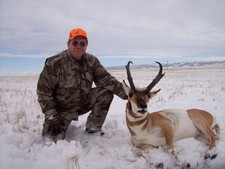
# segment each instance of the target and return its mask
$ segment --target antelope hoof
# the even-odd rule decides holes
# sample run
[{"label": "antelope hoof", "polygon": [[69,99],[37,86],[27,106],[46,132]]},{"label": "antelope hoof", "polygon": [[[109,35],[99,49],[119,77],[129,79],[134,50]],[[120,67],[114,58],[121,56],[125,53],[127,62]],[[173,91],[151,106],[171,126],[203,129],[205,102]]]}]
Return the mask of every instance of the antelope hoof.
[{"label": "antelope hoof", "polygon": [[154,166],[158,169],[163,169],[164,167],[164,163],[158,163],[158,164]]},{"label": "antelope hoof", "polygon": [[190,163],[187,163],[186,167],[188,168],[192,168],[191,167]]},{"label": "antelope hoof", "polygon": [[217,156],[217,154],[213,154],[211,157],[211,160],[215,159]]},{"label": "antelope hoof", "polygon": [[208,159],[212,160],[216,158],[218,154],[215,154],[211,155],[207,153],[204,157],[204,160],[208,160]]},{"label": "antelope hoof", "polygon": [[181,169],[190,169],[191,167],[190,163],[184,163],[181,165]]}]

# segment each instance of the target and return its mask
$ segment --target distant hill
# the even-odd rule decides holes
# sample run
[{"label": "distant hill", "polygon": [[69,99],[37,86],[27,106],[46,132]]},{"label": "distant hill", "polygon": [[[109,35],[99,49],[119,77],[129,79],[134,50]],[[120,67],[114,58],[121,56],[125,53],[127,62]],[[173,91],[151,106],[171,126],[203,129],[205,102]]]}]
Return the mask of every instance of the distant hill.
[{"label": "distant hill", "polygon": [[[162,64],[164,68],[225,68],[225,60],[223,61],[212,61],[202,62],[204,61],[198,62],[180,62],[168,64]],[[156,64],[132,64],[132,69],[137,69],[152,68],[156,68],[159,66]],[[125,65],[121,66],[115,66],[107,67],[108,70],[118,70],[125,69]]]}]

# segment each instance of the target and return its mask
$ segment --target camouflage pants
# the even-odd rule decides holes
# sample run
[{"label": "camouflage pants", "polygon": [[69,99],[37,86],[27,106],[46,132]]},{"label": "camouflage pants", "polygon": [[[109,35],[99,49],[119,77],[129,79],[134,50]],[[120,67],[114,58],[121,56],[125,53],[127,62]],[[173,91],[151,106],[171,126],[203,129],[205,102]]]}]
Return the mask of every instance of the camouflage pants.
[{"label": "camouflage pants", "polygon": [[[86,126],[86,128],[93,128],[97,130],[100,130],[105,120],[111,103],[113,99],[113,94],[112,92],[107,90],[108,89],[101,88],[95,87],[97,88],[92,88],[90,92],[87,97],[86,102],[82,107],[82,108],[78,110],[78,115],[82,115],[91,111],[87,119]],[[64,124],[60,127],[62,127],[62,133],[56,136],[51,135],[48,131],[49,127],[49,123],[48,119],[45,119],[43,126],[43,128],[42,135],[50,138],[54,140],[55,141],[65,138],[65,134],[72,120],[71,120],[64,118],[63,119]]]}]

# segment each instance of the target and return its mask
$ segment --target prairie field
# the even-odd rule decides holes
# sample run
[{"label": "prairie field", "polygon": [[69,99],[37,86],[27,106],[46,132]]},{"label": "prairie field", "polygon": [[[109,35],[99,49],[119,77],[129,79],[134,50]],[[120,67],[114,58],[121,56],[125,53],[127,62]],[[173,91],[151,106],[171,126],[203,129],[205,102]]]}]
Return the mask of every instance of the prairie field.
[{"label": "prairie field", "polygon": [[[125,106],[127,101],[119,98],[115,96],[103,127],[104,135],[89,135],[84,133],[87,114],[79,117],[79,121],[72,122],[66,134],[66,139],[58,142],[49,146],[43,145],[41,134],[44,117],[42,113],[37,100],[36,89],[38,75],[34,76],[0,77],[0,169],[48,169],[52,168],[57,169],[119,169],[138,169],[155,168],[156,164],[163,162],[166,169],[170,169],[177,168],[171,156],[161,147],[153,149],[147,152],[143,152],[132,145],[130,138],[130,134],[126,125],[125,116]],[[224,168],[225,164],[225,68],[197,69],[186,68],[188,69],[165,69],[166,74],[154,88],[153,90],[162,89],[149,103],[149,112],[170,108],[177,109],[182,109],[197,108],[206,110],[212,113],[220,126],[220,138],[217,142],[217,146],[215,150],[218,155],[214,160],[204,161],[204,152],[208,149],[205,144],[192,138],[182,140],[175,142],[175,148],[180,158],[189,163],[193,169],[203,168],[218,169]],[[146,87],[158,73],[158,69],[131,69],[131,71],[135,85],[138,87]],[[127,78],[125,70],[112,70],[109,72],[120,81]]]}]

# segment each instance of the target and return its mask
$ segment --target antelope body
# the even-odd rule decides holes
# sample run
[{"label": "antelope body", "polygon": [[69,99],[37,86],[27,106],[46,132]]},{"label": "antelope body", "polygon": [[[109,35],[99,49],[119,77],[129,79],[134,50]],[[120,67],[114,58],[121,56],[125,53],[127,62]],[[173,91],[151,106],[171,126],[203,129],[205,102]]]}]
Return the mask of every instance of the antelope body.
[{"label": "antelope body", "polygon": [[160,90],[154,91],[150,91],[158,82],[164,75],[162,72],[162,65],[158,62],[160,69],[158,74],[154,80],[145,88],[141,89],[135,88],[131,75],[130,71],[129,66],[132,62],[128,62],[126,66],[128,79],[130,87],[124,82],[124,89],[128,97],[128,102],[126,106],[126,118],[127,126],[131,134],[131,139],[134,145],[141,148],[150,147],[154,147],[166,145],[168,149],[174,156],[177,160],[177,156],[174,149],[174,142],[181,139],[193,137],[197,137],[202,135],[208,139],[209,149],[212,149],[215,145],[216,139],[218,139],[219,131],[219,127],[212,115],[208,112],[203,110],[197,109],[179,110],[181,109],[168,109],[150,113],[148,113],[148,108],[147,104],[152,97],[156,95]]}]

